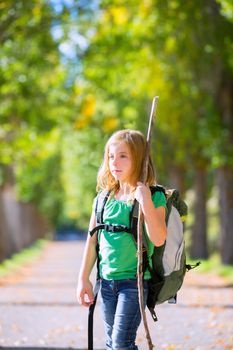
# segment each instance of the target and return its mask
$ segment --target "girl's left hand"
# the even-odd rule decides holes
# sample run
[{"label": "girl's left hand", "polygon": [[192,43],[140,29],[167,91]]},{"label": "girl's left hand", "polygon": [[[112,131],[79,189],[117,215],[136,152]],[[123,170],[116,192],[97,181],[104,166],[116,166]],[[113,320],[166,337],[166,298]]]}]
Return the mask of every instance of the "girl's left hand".
[{"label": "girl's left hand", "polygon": [[137,187],[135,193],[135,197],[138,202],[142,205],[147,201],[151,199],[151,192],[148,186],[145,185],[141,182],[137,182]]}]

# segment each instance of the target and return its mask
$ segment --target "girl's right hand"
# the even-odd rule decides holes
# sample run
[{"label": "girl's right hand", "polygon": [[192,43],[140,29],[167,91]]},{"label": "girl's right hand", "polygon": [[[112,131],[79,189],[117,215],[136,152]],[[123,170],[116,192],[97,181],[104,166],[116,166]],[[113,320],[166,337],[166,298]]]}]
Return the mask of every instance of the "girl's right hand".
[{"label": "girl's right hand", "polygon": [[77,299],[80,305],[82,305],[88,307],[92,304],[93,304],[94,300],[93,286],[91,282],[89,280],[85,282],[79,280],[76,293]]}]

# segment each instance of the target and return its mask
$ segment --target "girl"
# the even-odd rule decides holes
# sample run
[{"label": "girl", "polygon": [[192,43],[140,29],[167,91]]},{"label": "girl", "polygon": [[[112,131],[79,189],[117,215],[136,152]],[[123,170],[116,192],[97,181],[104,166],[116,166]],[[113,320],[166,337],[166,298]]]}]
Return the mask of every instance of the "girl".
[{"label": "girl", "polygon": [[[139,349],[135,344],[136,335],[141,319],[138,297],[137,278],[137,249],[132,234],[125,232],[110,232],[102,230],[92,236],[88,235],[80,272],[77,290],[77,297],[80,304],[88,307],[94,302],[93,287],[89,279],[90,274],[96,260],[96,246],[98,237],[99,249],[99,271],[101,279],[100,295],[102,312],[106,335],[106,349],[122,350]],[[104,222],[108,224],[119,224],[129,226],[129,214],[135,197],[140,204],[144,217],[144,221],[146,229],[149,260],[153,250],[153,246],[162,246],[166,238],[165,209],[166,201],[163,192],[155,192],[152,197],[149,186],[155,184],[155,177],[152,162],[150,157],[148,169],[147,186],[139,181],[141,175],[143,160],[145,154],[146,142],[141,132],[132,130],[122,130],[112,134],[105,147],[104,159],[97,178],[97,190],[111,190],[111,195],[105,206],[104,213]],[[146,302],[148,288],[147,282],[151,275],[147,270],[144,275],[144,297]],[[90,221],[89,230],[93,229],[96,225],[94,208]]]}]

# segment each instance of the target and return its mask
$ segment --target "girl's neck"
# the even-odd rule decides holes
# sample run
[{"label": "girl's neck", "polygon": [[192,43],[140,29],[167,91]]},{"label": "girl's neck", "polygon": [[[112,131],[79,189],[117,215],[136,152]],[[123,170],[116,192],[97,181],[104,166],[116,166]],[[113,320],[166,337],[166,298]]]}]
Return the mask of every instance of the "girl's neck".
[{"label": "girl's neck", "polygon": [[115,193],[115,198],[118,200],[122,200],[127,201],[132,200],[134,196],[134,188],[130,185],[127,183],[120,183],[120,187],[116,194]]}]

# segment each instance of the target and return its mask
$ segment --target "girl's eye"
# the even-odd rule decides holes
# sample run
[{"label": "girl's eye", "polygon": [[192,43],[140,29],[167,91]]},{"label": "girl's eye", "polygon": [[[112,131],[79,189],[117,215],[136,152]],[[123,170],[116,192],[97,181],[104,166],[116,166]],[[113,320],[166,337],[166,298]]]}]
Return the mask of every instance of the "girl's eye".
[{"label": "girl's eye", "polygon": [[110,154],[109,157],[110,160],[113,160],[118,157],[119,158],[128,158],[127,154],[120,154],[119,156],[115,156],[112,154]]}]

